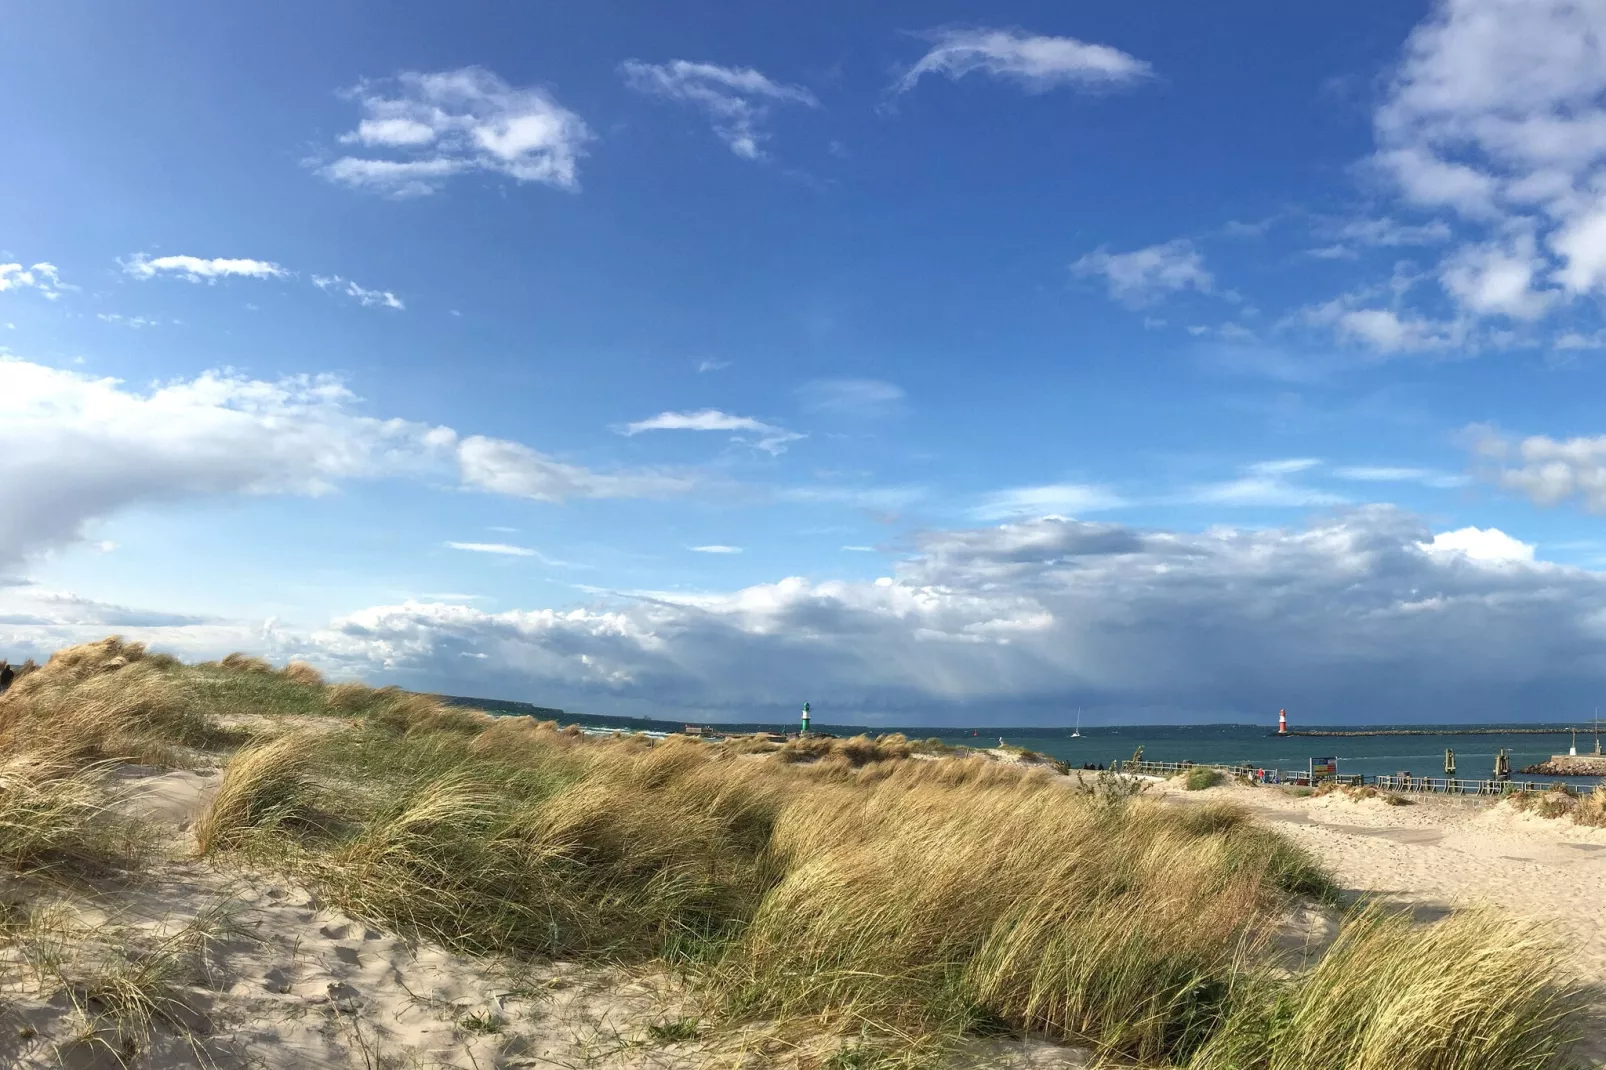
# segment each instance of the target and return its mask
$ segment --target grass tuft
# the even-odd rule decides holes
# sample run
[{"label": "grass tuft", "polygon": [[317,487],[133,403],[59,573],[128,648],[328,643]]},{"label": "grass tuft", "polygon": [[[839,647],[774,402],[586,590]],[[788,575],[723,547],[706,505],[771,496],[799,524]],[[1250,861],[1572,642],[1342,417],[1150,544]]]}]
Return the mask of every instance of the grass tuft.
[{"label": "grass tuft", "polygon": [[308,774],[316,739],[308,734],[290,734],[236,753],[229,763],[213,800],[194,826],[197,853],[204,855],[239,844],[255,830],[278,828],[305,816],[308,809]]},{"label": "grass tuft", "polygon": [[1552,964],[1562,947],[1542,937],[1536,928],[1478,911],[1456,914],[1426,926],[1414,925],[1407,916],[1372,909],[1347,918],[1334,945],[1308,974],[1250,984],[1217,1030],[1189,1064],[1190,1070],[1347,1070],[1376,1067],[1397,1070],[1549,1070],[1566,1065],[1566,1048],[1582,1035],[1586,989],[1557,977]]}]

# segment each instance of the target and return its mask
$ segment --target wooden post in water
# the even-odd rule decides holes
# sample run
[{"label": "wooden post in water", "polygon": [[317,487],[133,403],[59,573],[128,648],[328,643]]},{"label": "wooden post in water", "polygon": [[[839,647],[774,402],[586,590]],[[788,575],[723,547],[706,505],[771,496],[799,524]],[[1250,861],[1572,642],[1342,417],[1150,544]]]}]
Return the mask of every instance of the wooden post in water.
[{"label": "wooden post in water", "polygon": [[1447,778],[1453,778],[1456,774],[1456,767],[1455,754],[1452,749],[1446,749],[1444,763],[1444,771]]}]

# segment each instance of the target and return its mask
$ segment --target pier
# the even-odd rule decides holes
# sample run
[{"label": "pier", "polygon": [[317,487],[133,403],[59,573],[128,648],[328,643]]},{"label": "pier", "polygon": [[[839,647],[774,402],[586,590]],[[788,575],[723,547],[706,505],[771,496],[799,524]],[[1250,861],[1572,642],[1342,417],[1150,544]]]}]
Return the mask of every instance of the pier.
[{"label": "pier", "polygon": [[1566,735],[1576,730],[1572,728],[1517,728],[1495,727],[1485,728],[1447,727],[1442,729],[1426,728],[1333,730],[1290,730],[1273,733],[1277,736],[1315,738],[1389,736],[1465,736],[1488,735]]}]

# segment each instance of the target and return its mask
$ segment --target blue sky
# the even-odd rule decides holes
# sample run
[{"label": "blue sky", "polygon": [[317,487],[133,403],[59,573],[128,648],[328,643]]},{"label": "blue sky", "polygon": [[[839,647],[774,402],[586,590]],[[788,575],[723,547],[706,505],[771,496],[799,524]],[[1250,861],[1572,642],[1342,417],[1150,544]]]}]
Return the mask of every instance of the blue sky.
[{"label": "blue sky", "polygon": [[311,660],[335,674],[610,712],[748,718],[811,702],[857,720],[1053,721],[1084,705],[1096,721],[1257,719],[1283,705],[1322,719],[1569,716],[1599,701],[1606,627],[1606,440],[1599,411],[1606,255],[1606,10],[1597,3],[1455,0],[1341,5],[757,5],[278,5],[248,9],[176,2],[140,12],[71,2],[15,10],[0,46],[0,347],[0,656],[19,657],[116,630],[196,657],[238,648]]}]

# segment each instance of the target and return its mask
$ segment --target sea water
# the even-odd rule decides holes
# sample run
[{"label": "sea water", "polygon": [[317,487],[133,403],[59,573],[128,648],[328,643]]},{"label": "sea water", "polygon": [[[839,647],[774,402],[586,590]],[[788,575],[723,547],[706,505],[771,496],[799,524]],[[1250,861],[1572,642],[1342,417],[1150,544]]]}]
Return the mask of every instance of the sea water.
[{"label": "sea water", "polygon": [[[935,738],[950,744],[984,748],[996,746],[1001,737],[1007,744],[1036,751],[1079,767],[1088,764],[1108,766],[1112,761],[1131,759],[1140,746],[1145,760],[1280,768],[1287,771],[1305,770],[1313,759],[1336,757],[1339,774],[1444,776],[1444,750],[1455,750],[1458,778],[1473,780],[1493,778],[1496,753],[1503,748],[1508,753],[1513,779],[1593,784],[1597,778],[1557,778],[1520,774],[1521,768],[1567,752],[1572,743],[1571,726],[1520,725],[1521,732],[1505,731],[1487,725],[1375,726],[1393,732],[1405,728],[1432,734],[1407,735],[1277,736],[1274,727],[1232,724],[1171,726],[1085,726],[1077,739],[1069,728],[1000,727],[955,729],[912,726],[897,728],[816,723],[813,730],[839,736],[900,732],[912,739]],[[681,731],[682,723],[547,711],[541,715],[595,729],[664,733]],[[717,732],[796,731],[796,725],[753,723],[708,725]],[[1580,755],[1593,752],[1595,741],[1591,725],[1580,726],[1576,742]],[[459,700],[498,712],[518,713],[522,704]],[[1339,732],[1367,731],[1367,726],[1344,726]],[[1457,734],[1456,728],[1476,729],[1481,734]],[[1534,728],[1555,728],[1543,734],[1530,734]]]}]

